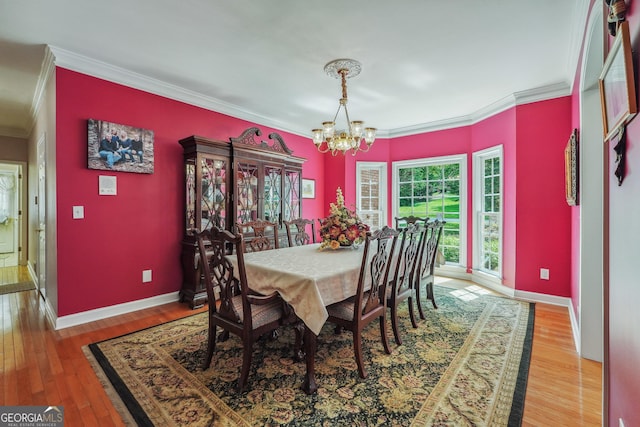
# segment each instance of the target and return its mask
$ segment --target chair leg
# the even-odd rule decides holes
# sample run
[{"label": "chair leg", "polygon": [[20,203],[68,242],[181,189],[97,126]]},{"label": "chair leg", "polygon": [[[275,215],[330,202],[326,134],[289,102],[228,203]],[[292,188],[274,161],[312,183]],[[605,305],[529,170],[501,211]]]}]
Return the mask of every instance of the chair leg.
[{"label": "chair leg", "polygon": [[218,341],[220,342],[224,342],[224,341],[228,340],[229,336],[229,331],[227,330],[222,330],[222,331],[218,337]]},{"label": "chair leg", "polygon": [[392,328],[396,344],[398,345],[402,345],[402,341],[400,337],[399,329],[398,324],[397,307],[397,303],[394,301],[391,306],[391,318]]},{"label": "chair leg", "polygon": [[251,338],[245,337],[243,344],[243,363],[240,377],[238,381],[238,392],[241,393],[244,389],[247,383],[250,368],[252,359],[252,343]]},{"label": "chair leg", "polygon": [[386,327],[386,315],[385,317],[384,315],[379,317],[380,331],[383,344],[386,353],[389,354],[392,352],[389,345]]},{"label": "chair leg", "polygon": [[437,309],[438,307],[435,301],[434,290],[433,292],[433,287],[434,283],[432,278],[427,284],[426,287],[427,294],[427,298],[431,300],[434,309]]},{"label": "chair leg", "polygon": [[420,290],[421,292],[421,281],[418,277],[418,279],[416,282],[415,287],[416,301],[419,313],[420,319],[424,320],[426,319],[421,303]]},{"label": "chair leg", "polygon": [[354,331],[353,333],[354,347],[354,351],[355,357],[357,364],[359,373],[361,378],[366,378],[367,374],[364,368],[362,350],[362,340],[361,331]]},{"label": "chair leg", "polygon": [[213,327],[209,327],[208,332],[208,340],[207,353],[203,363],[202,368],[204,370],[208,369],[212,359],[213,354],[215,350],[216,342],[216,329],[218,328],[214,324]]},{"label": "chair leg", "polygon": [[414,311],[413,302],[413,297],[409,297],[408,300],[409,312],[411,321],[413,328],[418,328],[418,326],[415,315]]}]

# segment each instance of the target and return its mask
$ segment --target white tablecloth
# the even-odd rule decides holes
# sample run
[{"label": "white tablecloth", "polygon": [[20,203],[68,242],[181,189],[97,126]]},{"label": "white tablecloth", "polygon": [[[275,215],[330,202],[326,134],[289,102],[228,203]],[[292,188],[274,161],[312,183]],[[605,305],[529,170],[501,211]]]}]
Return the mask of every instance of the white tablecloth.
[{"label": "white tablecloth", "polygon": [[[249,287],[255,291],[264,294],[270,294],[276,291],[291,305],[297,315],[317,336],[328,317],[326,306],[338,302],[355,295],[363,253],[363,248],[353,249],[349,248],[334,250],[329,249],[319,250],[319,244],[301,246],[248,253],[244,254],[246,274]],[[237,259],[235,255],[228,256],[237,269]]]}]

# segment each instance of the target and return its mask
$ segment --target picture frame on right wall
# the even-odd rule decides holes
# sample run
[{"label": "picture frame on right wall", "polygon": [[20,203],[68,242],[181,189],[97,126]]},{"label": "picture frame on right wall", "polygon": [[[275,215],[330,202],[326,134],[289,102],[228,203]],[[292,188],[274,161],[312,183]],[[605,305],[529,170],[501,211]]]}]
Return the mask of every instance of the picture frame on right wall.
[{"label": "picture frame on right wall", "polygon": [[577,129],[574,129],[564,150],[565,162],[565,180],[566,200],[569,206],[577,206],[579,203],[578,197],[579,189],[578,177],[579,177],[578,167],[579,163],[578,161],[579,157],[578,152],[578,133]]},{"label": "picture frame on right wall", "polygon": [[599,81],[603,122],[604,140],[608,141],[620,128],[630,122],[637,113],[636,93],[632,53],[628,22],[623,20],[619,24],[615,40],[606,59]]}]

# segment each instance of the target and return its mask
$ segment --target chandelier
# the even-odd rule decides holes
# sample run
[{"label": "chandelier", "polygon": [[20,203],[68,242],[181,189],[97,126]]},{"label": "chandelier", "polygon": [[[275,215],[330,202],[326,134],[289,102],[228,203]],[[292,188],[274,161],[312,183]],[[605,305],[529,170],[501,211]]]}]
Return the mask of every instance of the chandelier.
[{"label": "chandelier", "polygon": [[[330,152],[334,156],[340,151],[344,155],[351,149],[354,156],[358,151],[368,152],[375,139],[376,133],[376,128],[366,127],[365,129],[363,121],[350,121],[347,105],[348,101],[346,79],[357,76],[361,70],[361,66],[360,62],[350,59],[337,59],[326,64],[324,68],[325,72],[330,76],[341,79],[342,85],[342,97],[335,115],[333,121],[323,122],[322,129],[312,129],[313,141],[319,152],[323,153]],[[343,109],[346,117],[346,128],[336,129],[336,120],[341,109]]]}]

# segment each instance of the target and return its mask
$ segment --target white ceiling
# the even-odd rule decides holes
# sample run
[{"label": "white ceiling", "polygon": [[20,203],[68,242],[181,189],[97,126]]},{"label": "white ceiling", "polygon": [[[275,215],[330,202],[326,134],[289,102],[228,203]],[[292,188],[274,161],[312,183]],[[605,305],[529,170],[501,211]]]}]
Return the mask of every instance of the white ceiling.
[{"label": "white ceiling", "polygon": [[50,46],[58,66],[84,72],[300,135],[309,135],[309,130],[334,117],[341,93],[340,82],[324,73],[324,64],[336,58],[352,58],[362,62],[362,74],[348,81],[350,119],[364,120],[366,125],[379,128],[381,136],[408,134],[454,121],[472,121],[484,112],[525,99],[542,99],[570,93],[586,17],[587,0],[468,0],[446,1],[420,0],[326,0],[322,1],[288,0],[257,1],[245,0],[120,0],[98,1],[74,0],[0,0],[0,135],[27,136],[33,123],[34,105],[46,45]]}]

